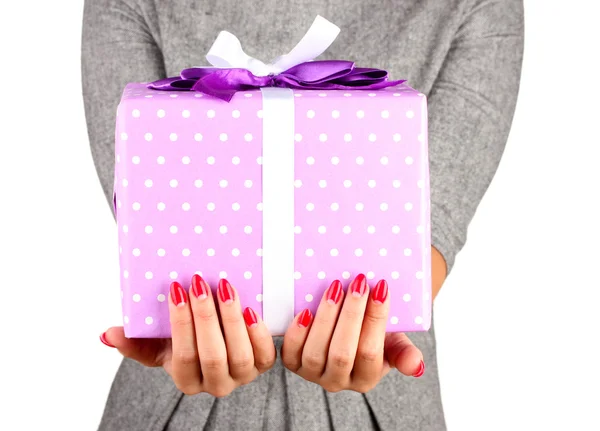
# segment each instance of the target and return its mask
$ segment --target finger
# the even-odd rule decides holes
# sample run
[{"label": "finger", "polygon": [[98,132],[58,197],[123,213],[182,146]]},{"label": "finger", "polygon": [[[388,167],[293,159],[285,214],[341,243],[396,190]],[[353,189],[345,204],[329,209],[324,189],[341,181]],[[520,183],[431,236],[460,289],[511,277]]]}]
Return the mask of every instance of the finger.
[{"label": "finger", "polygon": [[170,285],[169,304],[169,310],[172,335],[172,354],[171,375],[175,384],[179,390],[186,394],[191,395],[201,392],[201,371],[195,337],[194,323],[192,317],[188,296],[183,288],[179,283],[175,281]]},{"label": "finger", "polygon": [[268,329],[258,314],[248,306],[243,313],[244,318],[247,326],[247,330],[253,350],[254,358],[254,364],[259,373],[263,373],[273,367],[276,359],[276,351],[273,339]]},{"label": "finger", "polygon": [[281,352],[282,363],[289,369],[294,372],[297,372],[300,368],[302,364],[302,355],[303,347],[309,333],[311,322],[313,317],[311,311],[307,308],[297,315],[290,324],[284,336]]},{"label": "finger", "polygon": [[332,388],[337,388],[341,389],[350,385],[350,375],[354,365],[364,314],[368,297],[367,293],[369,289],[366,278],[363,274],[359,274],[350,285],[338,319],[330,345],[325,373],[323,375],[323,380],[327,381]]},{"label": "finger", "polygon": [[359,392],[366,392],[373,388],[380,380],[384,358],[384,346],[386,334],[386,326],[389,309],[390,300],[388,292],[388,286],[385,280],[380,280],[373,290],[367,303],[367,307],[364,315],[362,327],[357,351],[357,355],[351,377],[353,387],[359,388]]},{"label": "finger", "polygon": [[117,349],[123,356],[134,360],[148,367],[154,367],[163,366],[166,360],[164,352],[169,351],[169,346],[170,340],[166,339],[154,339],[132,338],[126,338],[124,334],[124,328],[120,326],[110,328],[100,336],[100,341],[106,345]]},{"label": "finger", "polygon": [[411,341],[405,333],[390,333],[386,335],[385,346],[385,355],[391,367],[398,369],[401,373],[410,376],[419,377],[425,372],[425,366],[422,353]]},{"label": "finger", "polygon": [[200,275],[195,274],[192,278],[190,300],[196,336],[196,340],[202,374],[204,388],[213,395],[229,393],[233,382],[229,374],[226,346],[221,329],[211,289]]},{"label": "finger", "polygon": [[229,366],[229,373],[232,378],[242,384],[252,381],[259,374],[254,365],[254,356],[252,346],[242,314],[241,306],[239,300],[239,296],[233,286],[225,279],[220,279],[218,287],[218,301],[221,319],[223,326]]},{"label": "finger", "polygon": [[314,381],[321,377],[325,369],[330,343],[336,324],[341,306],[341,302],[344,293],[340,280],[335,280],[326,291],[323,295],[312,325],[302,351],[302,367],[296,372],[301,376],[309,380]]}]

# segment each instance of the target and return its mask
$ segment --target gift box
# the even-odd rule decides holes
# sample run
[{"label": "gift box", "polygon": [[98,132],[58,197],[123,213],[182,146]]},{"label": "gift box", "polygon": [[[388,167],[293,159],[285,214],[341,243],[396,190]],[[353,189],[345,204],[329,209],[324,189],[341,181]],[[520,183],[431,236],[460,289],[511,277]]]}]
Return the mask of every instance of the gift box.
[{"label": "gift box", "polygon": [[228,102],[197,91],[154,90],[145,84],[133,83],[126,86],[117,113],[114,199],[118,233],[123,320],[126,337],[159,338],[170,336],[168,301],[170,283],[175,280],[188,287],[193,274],[198,273],[208,282],[215,294],[219,278],[226,278],[236,287],[243,307],[250,306],[262,317],[273,335],[282,335],[295,314],[308,307],[314,314],[325,290],[337,278],[346,287],[356,275],[364,272],[372,288],[380,278],[388,282],[391,305],[387,326],[388,332],[429,330],[431,318],[430,220],[426,97],[404,83],[381,89],[316,90],[267,88],[237,91]]}]

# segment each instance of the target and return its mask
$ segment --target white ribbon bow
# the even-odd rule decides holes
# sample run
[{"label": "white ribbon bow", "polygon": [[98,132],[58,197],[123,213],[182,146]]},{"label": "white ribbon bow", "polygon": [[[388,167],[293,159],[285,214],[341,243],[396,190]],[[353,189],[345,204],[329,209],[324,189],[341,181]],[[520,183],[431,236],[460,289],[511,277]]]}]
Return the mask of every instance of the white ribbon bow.
[{"label": "white ribbon bow", "polygon": [[247,69],[256,76],[276,75],[296,65],[313,60],[324,52],[338,36],[340,28],[321,16],[317,16],[310,28],[300,41],[288,54],[278,57],[268,64],[250,56],[245,53],[238,38],[234,35],[226,31],[221,31],[205,57],[212,66],[219,68],[238,68]]}]

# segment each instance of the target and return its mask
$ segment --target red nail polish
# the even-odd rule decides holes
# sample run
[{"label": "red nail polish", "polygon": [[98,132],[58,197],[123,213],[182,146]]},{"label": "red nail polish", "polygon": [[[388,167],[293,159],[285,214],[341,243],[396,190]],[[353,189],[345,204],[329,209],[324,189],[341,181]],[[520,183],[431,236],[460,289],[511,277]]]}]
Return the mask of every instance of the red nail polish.
[{"label": "red nail polish", "polygon": [[113,348],[115,348],[115,346],[108,342],[108,341],[106,338],[106,332],[103,333],[99,336],[101,342],[107,346]]},{"label": "red nail polish", "polygon": [[302,313],[300,315],[298,319],[298,325],[305,328],[306,326],[307,328],[310,323],[312,318],[312,314],[310,310],[308,309],[304,309]]},{"label": "red nail polish", "polygon": [[417,372],[412,376],[417,378],[422,376],[424,374],[425,370],[425,365],[423,361],[421,359]]},{"label": "red nail polish", "polygon": [[256,314],[252,308],[248,307],[246,308],[245,308],[243,313],[244,319],[248,327],[253,327],[257,325],[258,323],[258,319]]},{"label": "red nail polish", "polygon": [[203,299],[208,297],[209,291],[208,293],[209,286],[199,274],[195,274],[192,276],[191,287],[192,291],[195,297],[199,299]]},{"label": "red nail polish", "polygon": [[359,274],[353,281],[350,286],[350,290],[353,295],[356,296],[360,297],[361,296],[366,292],[367,284],[366,278],[364,274]]},{"label": "red nail polish", "polygon": [[335,280],[330,286],[327,293],[326,300],[329,303],[333,304],[337,304],[339,301],[341,297],[342,291],[342,284],[339,280]]},{"label": "red nail polish", "polygon": [[225,279],[221,279],[219,282],[218,290],[219,296],[222,302],[226,303],[233,302],[234,295],[233,290],[229,282]]},{"label": "red nail polish", "polygon": [[383,303],[384,303],[387,297],[388,293],[388,286],[386,281],[384,280],[380,280],[373,291],[372,296],[372,300],[376,302]]},{"label": "red nail polish", "polygon": [[183,288],[177,281],[171,283],[170,288],[171,299],[176,306],[184,305],[185,304],[187,300],[185,292]]}]

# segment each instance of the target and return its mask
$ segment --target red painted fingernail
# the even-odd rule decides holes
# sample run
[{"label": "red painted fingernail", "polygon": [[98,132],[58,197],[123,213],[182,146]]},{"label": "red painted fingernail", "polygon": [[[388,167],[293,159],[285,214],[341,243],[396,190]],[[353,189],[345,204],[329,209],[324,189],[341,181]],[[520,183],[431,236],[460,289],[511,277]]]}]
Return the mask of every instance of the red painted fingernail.
[{"label": "red painted fingernail", "polygon": [[209,286],[199,274],[195,274],[192,276],[191,287],[192,291],[195,297],[199,299],[204,299],[208,297],[209,291]]},{"label": "red painted fingernail", "polygon": [[387,297],[388,293],[388,286],[386,281],[384,280],[380,280],[373,291],[372,296],[372,300],[375,302],[384,303]]},{"label": "red painted fingernail", "polygon": [[233,302],[234,295],[233,290],[229,282],[225,279],[221,279],[219,282],[218,290],[221,301],[225,303],[229,303]]},{"label": "red painted fingernail", "polygon": [[248,307],[246,308],[245,308],[243,313],[244,319],[248,327],[253,327],[257,325],[258,323],[258,319],[256,314],[252,308]]},{"label": "red painted fingernail", "polygon": [[417,378],[422,376],[424,374],[425,370],[425,365],[423,361],[424,360],[421,360],[417,372],[412,376]]},{"label": "red painted fingernail", "polygon": [[171,283],[170,288],[171,299],[176,306],[180,306],[186,304],[187,300],[184,288],[177,282],[175,281]]},{"label": "red painted fingernail", "polygon": [[333,304],[337,304],[339,301],[341,297],[342,291],[342,284],[339,280],[335,280],[330,286],[327,293],[326,300],[328,303]]},{"label": "red painted fingernail", "polygon": [[298,325],[303,328],[307,327],[310,323],[312,318],[312,314],[310,310],[308,309],[304,309],[300,315],[298,319]]},{"label": "red painted fingernail", "polygon": [[99,336],[101,342],[107,346],[113,348],[115,348],[115,346],[108,342],[108,341],[106,338],[106,332],[103,333]]},{"label": "red painted fingernail", "polygon": [[367,285],[366,278],[364,274],[359,274],[353,281],[350,286],[350,290],[353,296],[361,297],[366,291]]}]

